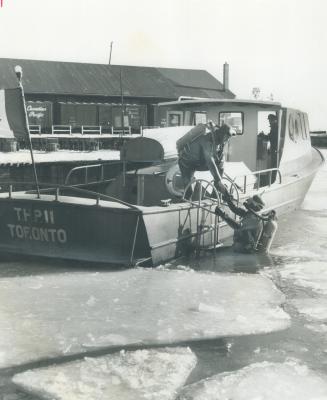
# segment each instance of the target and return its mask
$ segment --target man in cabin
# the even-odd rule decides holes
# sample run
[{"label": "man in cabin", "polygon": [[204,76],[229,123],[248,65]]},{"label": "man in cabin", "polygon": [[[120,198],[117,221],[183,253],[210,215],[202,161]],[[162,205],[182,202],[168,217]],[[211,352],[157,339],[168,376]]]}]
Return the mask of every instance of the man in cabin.
[{"label": "man in cabin", "polygon": [[277,116],[274,114],[269,114],[268,117],[268,119],[270,127],[270,132],[267,137],[270,142],[271,147],[270,149],[273,155],[273,152],[277,154],[278,140],[278,123]]},{"label": "man in cabin", "polygon": [[[233,134],[232,128],[228,125],[224,123],[220,128],[210,123],[207,124],[198,124],[181,138],[177,142],[178,158],[178,162],[181,173],[184,186],[185,188],[192,181],[195,171],[204,171],[209,170],[213,176],[215,188],[222,193],[225,198],[229,196],[227,188],[221,183],[224,167],[224,147]],[[192,194],[192,190],[190,186],[185,194],[185,198],[190,198]]]},{"label": "man in cabin", "polygon": [[263,229],[263,218],[256,213],[262,210],[265,204],[259,195],[255,195],[244,202],[244,208],[235,206],[232,200],[228,198],[228,205],[233,213],[241,217],[239,222],[231,217],[218,207],[217,206],[214,213],[226,221],[228,225],[234,229],[233,244],[233,251],[240,253],[252,253],[257,252],[257,248],[258,240]]}]

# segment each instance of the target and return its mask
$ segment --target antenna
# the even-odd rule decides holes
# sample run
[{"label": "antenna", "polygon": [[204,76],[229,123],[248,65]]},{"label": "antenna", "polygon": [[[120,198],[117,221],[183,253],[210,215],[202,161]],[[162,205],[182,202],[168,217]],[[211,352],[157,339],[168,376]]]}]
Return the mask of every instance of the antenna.
[{"label": "antenna", "polygon": [[28,141],[30,150],[34,176],[37,192],[37,197],[40,198],[40,192],[37,174],[32,145],[30,134],[29,125],[26,108],[26,104],[25,100],[24,89],[22,83],[23,71],[21,67],[22,66],[16,65],[14,69],[17,77],[22,98],[23,104],[24,113],[25,121],[25,125],[28,135]]},{"label": "antenna", "polygon": [[109,61],[109,65],[111,65],[111,59],[112,51],[113,41],[111,41],[110,44],[110,50]]}]

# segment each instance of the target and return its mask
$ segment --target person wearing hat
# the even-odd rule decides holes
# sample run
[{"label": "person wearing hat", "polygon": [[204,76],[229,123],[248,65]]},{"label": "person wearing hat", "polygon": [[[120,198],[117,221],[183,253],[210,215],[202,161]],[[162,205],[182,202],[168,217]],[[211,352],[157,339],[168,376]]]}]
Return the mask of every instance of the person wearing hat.
[{"label": "person wearing hat", "polygon": [[257,244],[263,228],[263,220],[258,213],[262,210],[265,204],[259,194],[249,198],[243,203],[244,207],[237,207],[230,198],[228,204],[232,212],[240,217],[240,221],[237,221],[232,218],[217,206],[215,210],[215,213],[224,220],[234,229],[233,244],[233,249],[235,252],[246,253],[252,253],[257,251]]},{"label": "person wearing hat", "polygon": [[[210,123],[206,124],[199,124],[193,128],[180,139],[177,141],[178,163],[185,188],[192,181],[195,171],[204,171],[209,170],[214,178],[214,184],[217,190],[222,193],[225,197],[229,196],[228,191],[221,181],[223,173],[224,157],[224,147],[234,132],[229,125],[223,124],[220,128]],[[190,198],[192,194],[192,190],[190,187],[184,197]]]}]

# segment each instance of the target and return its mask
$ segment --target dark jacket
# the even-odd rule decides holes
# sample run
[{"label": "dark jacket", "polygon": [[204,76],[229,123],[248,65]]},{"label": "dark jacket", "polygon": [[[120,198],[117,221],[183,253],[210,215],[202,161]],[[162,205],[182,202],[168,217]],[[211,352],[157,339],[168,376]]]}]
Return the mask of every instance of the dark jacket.
[{"label": "dark jacket", "polygon": [[232,212],[241,217],[239,221],[236,221],[227,214],[221,210],[215,212],[222,218],[234,229],[233,244],[234,251],[246,253],[251,253],[257,251],[256,247],[258,240],[263,228],[263,222],[261,218],[252,211],[248,210],[248,209],[235,206],[231,200],[228,204]]},{"label": "dark jacket", "polygon": [[190,143],[188,143],[179,150],[179,164],[188,169],[195,171],[202,171],[209,170],[211,173],[215,181],[220,181],[223,170],[224,150],[224,145],[220,144],[216,145],[215,140],[212,133],[207,133],[207,134],[198,136]]}]

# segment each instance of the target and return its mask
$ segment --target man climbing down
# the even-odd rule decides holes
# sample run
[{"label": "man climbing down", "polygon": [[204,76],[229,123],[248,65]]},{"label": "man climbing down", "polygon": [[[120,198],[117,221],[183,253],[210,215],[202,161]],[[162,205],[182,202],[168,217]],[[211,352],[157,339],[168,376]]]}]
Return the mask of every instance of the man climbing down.
[{"label": "man climbing down", "polygon": [[[177,141],[178,158],[178,162],[182,177],[184,187],[187,187],[192,180],[195,171],[204,171],[209,170],[213,176],[215,188],[226,197],[228,197],[228,191],[221,181],[223,173],[224,153],[224,147],[233,134],[232,128],[224,123],[221,127],[216,127],[211,123],[206,124],[199,124],[192,129],[185,135]],[[190,186],[185,195],[186,198],[190,198],[192,194],[192,190]]]},{"label": "man climbing down", "polygon": [[218,207],[216,207],[215,213],[224,220],[234,229],[233,244],[233,251],[241,253],[250,253],[259,252],[268,253],[277,228],[276,218],[276,214],[274,210],[270,211],[268,214],[261,216],[257,213],[262,210],[265,204],[259,195],[255,195],[244,202],[244,208],[238,207],[229,199],[228,204],[232,212],[241,217],[239,222],[236,221]]}]

